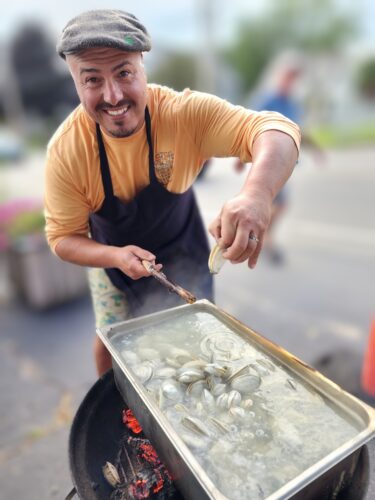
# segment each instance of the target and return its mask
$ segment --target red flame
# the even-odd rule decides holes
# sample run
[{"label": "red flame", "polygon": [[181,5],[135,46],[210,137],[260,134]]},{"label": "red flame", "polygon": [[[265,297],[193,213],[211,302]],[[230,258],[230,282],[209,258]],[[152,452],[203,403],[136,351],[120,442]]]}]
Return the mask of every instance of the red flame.
[{"label": "red flame", "polygon": [[141,457],[143,458],[152,465],[159,465],[160,461],[156,452],[152,445],[147,443],[144,443],[140,444]]},{"label": "red flame", "polygon": [[139,499],[145,499],[149,497],[150,493],[149,488],[147,484],[147,481],[140,479],[131,483],[129,487],[129,492],[134,498]]},{"label": "red flame", "polygon": [[135,417],[130,409],[126,409],[128,410],[123,410],[122,419],[123,423],[131,430],[136,434],[138,434],[142,432],[142,428],[138,421]]},{"label": "red flame", "polygon": [[155,486],[154,485],[152,490],[154,494],[155,493],[156,493],[162,489],[164,485],[164,480],[161,473],[159,469],[155,469],[155,479],[157,482]]},{"label": "red flame", "polygon": [[[150,444],[149,440],[139,437],[128,436],[127,443],[138,458],[137,464],[142,468],[135,473],[135,479],[128,485],[128,492],[130,497],[139,500],[147,499],[152,495],[157,493],[165,487],[170,488],[173,481],[171,475],[160,460],[154,447]],[[128,428],[136,434],[139,434],[143,431],[141,426],[130,409],[124,409],[122,412],[122,421]]]}]

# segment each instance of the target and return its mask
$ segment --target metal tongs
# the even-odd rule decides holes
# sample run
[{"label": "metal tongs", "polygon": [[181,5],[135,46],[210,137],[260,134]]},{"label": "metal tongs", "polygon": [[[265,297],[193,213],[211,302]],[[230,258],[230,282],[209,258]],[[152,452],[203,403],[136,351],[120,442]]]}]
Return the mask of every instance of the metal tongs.
[{"label": "metal tongs", "polygon": [[175,293],[188,303],[193,304],[197,300],[195,296],[185,289],[169,280],[168,279],[165,274],[160,271],[157,271],[154,266],[150,262],[146,260],[142,260],[142,263],[146,270],[157,280],[171,292]]}]

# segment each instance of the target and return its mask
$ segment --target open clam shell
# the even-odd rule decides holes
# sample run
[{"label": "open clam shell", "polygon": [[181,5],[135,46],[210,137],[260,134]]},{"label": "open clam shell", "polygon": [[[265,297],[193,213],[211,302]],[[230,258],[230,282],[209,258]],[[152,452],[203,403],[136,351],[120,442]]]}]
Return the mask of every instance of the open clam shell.
[{"label": "open clam shell", "polygon": [[102,471],[104,476],[106,480],[112,487],[116,487],[117,485],[121,483],[121,480],[118,472],[116,467],[111,463],[107,461],[103,467],[102,466]]},{"label": "open clam shell", "polygon": [[210,273],[215,274],[219,273],[219,272],[223,266],[226,261],[226,260],[223,255],[224,250],[226,249],[222,249],[217,243],[212,249],[210,253],[208,261],[208,265]]}]

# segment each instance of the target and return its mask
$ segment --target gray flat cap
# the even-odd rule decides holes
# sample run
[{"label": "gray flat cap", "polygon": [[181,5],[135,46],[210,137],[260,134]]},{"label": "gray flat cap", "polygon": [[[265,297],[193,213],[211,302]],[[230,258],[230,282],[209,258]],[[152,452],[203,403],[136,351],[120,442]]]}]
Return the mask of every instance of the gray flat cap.
[{"label": "gray flat cap", "polygon": [[93,10],[85,12],[77,16],[70,20],[63,30],[57,45],[57,51],[64,60],[66,55],[78,52],[89,48],[102,47],[116,48],[126,51],[138,52],[149,51],[151,48],[151,42],[150,37],[146,29],[135,16],[126,12],[119,10],[104,9],[102,10]]}]

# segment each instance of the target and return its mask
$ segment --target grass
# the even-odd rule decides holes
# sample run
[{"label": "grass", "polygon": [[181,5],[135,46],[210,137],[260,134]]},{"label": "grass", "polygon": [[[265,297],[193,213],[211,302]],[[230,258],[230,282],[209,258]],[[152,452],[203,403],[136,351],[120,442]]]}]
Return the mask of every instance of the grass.
[{"label": "grass", "polygon": [[371,144],[375,145],[375,123],[365,123],[352,128],[340,128],[329,126],[324,126],[313,128],[308,132],[322,148],[337,147],[349,147],[369,145]]}]

